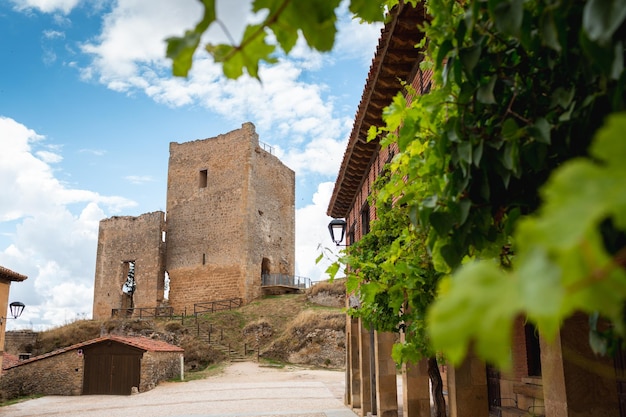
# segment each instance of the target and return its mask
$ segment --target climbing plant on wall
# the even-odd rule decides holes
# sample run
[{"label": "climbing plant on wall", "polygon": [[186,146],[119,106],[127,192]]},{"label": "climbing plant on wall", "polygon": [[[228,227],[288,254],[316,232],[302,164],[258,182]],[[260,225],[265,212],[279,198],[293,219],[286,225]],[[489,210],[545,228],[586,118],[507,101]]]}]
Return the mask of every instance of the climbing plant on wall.
[{"label": "climbing plant on wall", "polygon": [[[552,337],[567,316],[578,310],[610,319],[615,333],[624,335],[623,309],[626,298],[626,163],[626,143],[622,136],[626,128],[624,50],[626,43],[626,0],[422,0],[431,19],[424,26],[425,65],[434,69],[434,88],[408,103],[400,93],[383,113],[386,126],[371,132],[385,147],[396,142],[400,150],[390,165],[390,177],[377,198],[389,207],[389,217],[371,225],[376,234],[363,240],[362,251],[349,252],[345,260],[358,268],[348,283],[362,294],[361,314],[385,327],[395,324],[389,317],[407,300],[407,288],[419,296],[424,272],[445,276],[425,322],[430,339],[423,339],[423,332],[415,332],[416,340],[428,340],[454,362],[462,361],[471,340],[479,356],[503,367],[509,362],[511,321],[518,314],[526,314],[546,337]],[[247,28],[241,41],[230,45],[208,45],[204,48],[222,65],[226,76],[236,78],[245,72],[257,78],[260,61],[272,63],[278,50],[289,53],[299,35],[313,48],[324,52],[334,46],[338,0],[255,0],[251,9],[266,12],[262,23]],[[175,75],[186,75],[203,32],[216,21],[214,1],[202,0],[206,11],[199,24],[183,36],[167,40]],[[351,0],[350,10],[365,21],[382,20],[384,10],[398,1]],[[599,351],[606,350],[608,338],[592,327],[592,346]],[[407,357],[416,351],[399,348],[396,352]]]}]

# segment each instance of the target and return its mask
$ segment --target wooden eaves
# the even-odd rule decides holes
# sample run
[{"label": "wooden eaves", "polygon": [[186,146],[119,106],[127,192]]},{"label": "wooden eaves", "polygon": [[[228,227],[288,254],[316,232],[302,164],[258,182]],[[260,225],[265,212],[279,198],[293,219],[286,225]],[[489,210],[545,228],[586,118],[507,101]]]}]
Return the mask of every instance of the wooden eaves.
[{"label": "wooden eaves", "polygon": [[379,140],[367,141],[368,130],[372,126],[382,126],[382,110],[391,103],[392,99],[402,88],[401,82],[407,80],[421,58],[421,51],[415,47],[424,34],[417,27],[425,21],[425,12],[420,2],[417,8],[402,3],[392,10],[390,19],[381,31],[376,53],[373,59],[346,149],[327,211],[328,215],[334,218],[346,218],[363,183],[379,149]]}]

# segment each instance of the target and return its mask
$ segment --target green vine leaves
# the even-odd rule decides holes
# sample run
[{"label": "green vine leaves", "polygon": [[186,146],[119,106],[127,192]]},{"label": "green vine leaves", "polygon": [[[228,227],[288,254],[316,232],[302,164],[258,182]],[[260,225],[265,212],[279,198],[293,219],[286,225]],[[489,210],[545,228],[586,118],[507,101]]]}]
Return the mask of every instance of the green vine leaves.
[{"label": "green vine leaves", "polygon": [[626,157],[626,144],[622,137],[626,124],[626,113],[611,115],[604,127],[598,133],[590,149],[590,157],[572,159],[556,170],[542,191],[544,203],[537,213],[521,220],[514,236],[518,253],[512,271],[506,271],[496,262],[484,260],[469,263],[441,285],[441,296],[429,312],[429,330],[434,346],[446,352],[448,358],[457,364],[462,360],[470,343],[474,342],[474,348],[481,357],[505,369],[509,364],[511,322],[518,314],[525,314],[549,340],[554,337],[564,319],[576,311],[600,315],[610,319],[621,333],[623,305],[626,295],[625,246],[613,254],[607,251],[600,226],[608,220],[620,231],[626,232],[626,169],[623,162]]},{"label": "green vine leaves", "polygon": [[[261,23],[248,25],[245,29],[242,39],[238,43],[233,40],[228,44],[217,44],[207,43],[204,48],[223,69],[226,78],[237,79],[246,72],[252,77],[259,78],[258,71],[260,62],[275,63],[278,52],[277,47],[287,54],[293,49],[299,36],[303,37],[309,47],[320,52],[329,52],[335,44],[337,11],[341,0],[253,0],[251,13],[266,16]],[[193,57],[200,44],[202,36],[212,24],[219,24],[216,13],[216,0],[199,0],[204,8],[203,17],[194,29],[187,30],[183,36],[178,36],[167,38],[167,57],[173,60],[172,69],[175,76],[187,76],[192,66]],[[352,0],[349,5],[349,11],[365,22],[383,21],[385,7],[392,7],[400,0]]]},{"label": "green vine leaves", "polygon": [[[371,136],[386,135],[382,145],[397,143],[401,152],[391,164],[392,178],[380,194],[406,206],[413,225],[426,231],[431,263],[439,273],[456,273],[442,282],[427,323],[434,349],[443,351],[454,363],[460,362],[471,344],[481,357],[506,369],[510,358],[510,342],[512,319],[521,314],[536,323],[544,337],[553,337],[564,319],[578,309],[610,319],[618,333],[622,330],[622,310],[625,297],[623,278],[624,227],[619,218],[624,206],[618,200],[625,190],[616,190],[623,175],[598,149],[606,146],[619,155],[619,141],[605,139],[619,131],[619,120],[610,119],[608,130],[600,132],[593,148],[588,147],[605,117],[625,107],[624,40],[624,20],[613,2],[537,1],[497,0],[467,2],[463,9],[454,1],[433,0],[426,2],[433,19],[424,29],[429,42],[425,65],[435,69],[436,88],[426,95],[417,97],[408,105],[399,95],[383,114],[387,125],[372,132]],[[606,240],[615,237],[609,246]]]}]

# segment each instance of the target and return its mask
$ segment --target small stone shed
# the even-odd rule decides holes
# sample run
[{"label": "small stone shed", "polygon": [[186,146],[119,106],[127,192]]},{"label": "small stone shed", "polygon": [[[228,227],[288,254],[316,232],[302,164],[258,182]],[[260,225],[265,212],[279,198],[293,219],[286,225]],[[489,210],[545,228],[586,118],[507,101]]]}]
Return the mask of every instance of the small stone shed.
[{"label": "small stone shed", "polygon": [[140,393],[154,388],[160,381],[183,376],[183,349],[165,342],[142,337],[108,335],[23,361],[5,368],[0,379],[0,390],[4,399],[33,394],[48,395],[131,395],[135,386]]}]

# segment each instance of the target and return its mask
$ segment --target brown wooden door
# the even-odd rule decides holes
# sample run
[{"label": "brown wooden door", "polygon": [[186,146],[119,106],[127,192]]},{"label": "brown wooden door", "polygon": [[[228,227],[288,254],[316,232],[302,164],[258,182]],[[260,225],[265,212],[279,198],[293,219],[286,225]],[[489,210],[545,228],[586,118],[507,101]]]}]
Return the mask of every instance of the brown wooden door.
[{"label": "brown wooden door", "polygon": [[122,346],[114,344],[85,350],[84,374],[83,385],[83,395],[130,395],[133,387],[139,387],[140,381],[140,369],[142,352],[138,352],[133,349],[126,349]]}]

